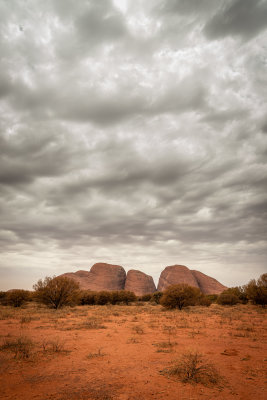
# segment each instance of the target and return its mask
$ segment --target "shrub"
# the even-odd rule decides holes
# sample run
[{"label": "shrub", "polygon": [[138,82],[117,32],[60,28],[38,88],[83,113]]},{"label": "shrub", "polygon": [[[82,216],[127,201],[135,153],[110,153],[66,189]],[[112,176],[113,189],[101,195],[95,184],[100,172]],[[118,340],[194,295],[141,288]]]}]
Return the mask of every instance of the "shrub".
[{"label": "shrub", "polygon": [[156,304],[160,304],[160,300],[163,295],[163,292],[158,291],[156,292],[155,292],[152,294],[151,301],[154,301]]},{"label": "shrub", "polygon": [[201,291],[198,288],[192,287],[187,284],[178,284],[170,286],[167,290],[163,292],[163,296],[161,297],[160,304],[167,308],[171,309],[178,308],[180,311],[184,307],[192,305],[196,305],[199,299],[202,295]]},{"label": "shrub", "polygon": [[234,295],[238,298],[238,302],[243,303],[241,304],[245,304],[248,302],[248,298],[245,291],[245,287],[238,286],[240,287],[235,287],[229,288],[222,292],[224,294],[229,294]]},{"label": "shrub", "polygon": [[255,304],[261,305],[264,308],[267,303],[267,273],[262,275],[261,275],[259,279],[256,281],[257,280],[252,280],[244,287],[245,293],[249,300],[250,300]]},{"label": "shrub", "polygon": [[147,302],[151,300],[152,296],[152,294],[145,294],[143,295],[138,297],[138,301],[145,302]]},{"label": "shrub", "polygon": [[136,295],[133,292],[129,291],[123,290],[121,291],[120,292],[120,302],[124,303],[128,305],[128,304],[137,300],[137,299]]},{"label": "shrub", "polygon": [[3,305],[7,305],[7,292],[1,291],[0,292],[0,304]]},{"label": "shrub", "polygon": [[108,291],[99,291],[101,292],[97,292],[95,296],[95,300],[97,305],[104,305],[112,302],[112,293]]},{"label": "shrub", "polygon": [[203,295],[198,299],[197,304],[201,306],[209,307],[212,303],[208,296],[204,295]]},{"label": "shrub", "polygon": [[6,303],[14,307],[21,307],[25,302],[29,300],[29,292],[25,290],[19,289],[15,289],[6,293]]},{"label": "shrub", "polygon": [[207,386],[211,384],[213,385],[219,382],[219,375],[215,369],[213,365],[205,361],[204,357],[200,353],[196,352],[188,352],[183,354],[179,360],[175,362],[173,366],[166,370],[163,371],[169,375],[176,375],[182,382],[195,383],[201,383]]},{"label": "shrub", "polygon": [[216,294],[209,294],[205,296],[212,302],[210,303],[216,303],[218,298],[218,295]]},{"label": "shrub", "polygon": [[41,302],[53,308],[57,309],[63,307],[61,306],[70,305],[77,301],[79,285],[72,279],[65,277],[60,276],[58,277],[46,277],[43,281],[39,280],[33,287],[35,291],[35,296],[36,300]]},{"label": "shrub", "polygon": [[96,303],[96,296],[97,292],[88,291],[84,290],[85,291],[80,291],[79,294],[78,301],[80,305],[95,305]]},{"label": "shrub", "polygon": [[234,294],[230,293],[221,293],[218,297],[217,302],[218,304],[223,305],[231,306],[236,305],[239,301],[238,297]]}]

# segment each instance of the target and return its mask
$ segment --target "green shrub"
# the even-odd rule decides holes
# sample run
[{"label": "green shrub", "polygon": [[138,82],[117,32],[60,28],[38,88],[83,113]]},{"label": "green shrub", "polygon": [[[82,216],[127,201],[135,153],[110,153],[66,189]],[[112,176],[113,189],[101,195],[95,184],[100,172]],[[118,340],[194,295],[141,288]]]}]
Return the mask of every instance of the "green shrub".
[{"label": "green shrub", "polygon": [[57,277],[46,277],[43,281],[39,280],[33,287],[35,291],[35,296],[36,300],[41,302],[53,308],[57,309],[62,307],[66,305],[70,305],[76,303],[79,295],[79,285],[72,279],[62,276]]},{"label": "green shrub", "polygon": [[223,305],[231,306],[236,305],[239,301],[238,297],[234,294],[230,293],[221,293],[218,297],[217,302],[218,304]]},{"label": "green shrub", "polygon": [[178,308],[180,311],[184,307],[192,305],[197,305],[198,301],[202,295],[201,291],[197,288],[189,286],[188,284],[178,284],[170,286],[167,290],[163,292],[163,296],[161,297],[160,304],[167,308],[171,309]]}]

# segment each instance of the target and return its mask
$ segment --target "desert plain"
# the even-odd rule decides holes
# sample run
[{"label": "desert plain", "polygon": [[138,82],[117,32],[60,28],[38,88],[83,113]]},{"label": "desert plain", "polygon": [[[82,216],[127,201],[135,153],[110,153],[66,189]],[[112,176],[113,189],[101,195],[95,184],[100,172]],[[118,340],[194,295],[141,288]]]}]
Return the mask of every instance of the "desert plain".
[{"label": "desert plain", "polygon": [[[59,310],[53,310],[39,304],[29,303],[22,308],[0,307],[0,338],[1,342],[0,361],[0,398],[8,400],[48,399],[61,400],[111,400],[168,399],[172,400],[185,399],[217,399],[266,400],[266,367],[267,363],[266,342],[266,310],[260,307],[240,304],[230,307],[213,304],[209,307],[191,307],[180,310],[166,310],[162,306],[145,303],[123,306],[118,305],[65,307]],[[168,372],[181,356],[190,352],[202,355],[205,362],[211,365],[218,374],[218,380],[212,384],[183,382],[180,377]]]}]

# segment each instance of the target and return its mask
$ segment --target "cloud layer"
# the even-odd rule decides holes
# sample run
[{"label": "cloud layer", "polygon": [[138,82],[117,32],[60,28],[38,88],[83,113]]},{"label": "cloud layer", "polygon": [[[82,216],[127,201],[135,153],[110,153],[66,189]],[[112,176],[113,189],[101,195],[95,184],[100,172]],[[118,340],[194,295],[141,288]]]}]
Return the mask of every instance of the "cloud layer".
[{"label": "cloud layer", "polygon": [[0,231],[2,290],[14,287],[30,287],[37,277],[90,267],[94,262],[103,261],[121,264],[127,268],[139,268],[157,278],[163,266],[180,263],[211,275],[230,286],[244,283],[266,271],[266,168],[267,145],[266,91],[267,83],[267,2],[243,0],[222,2],[187,0],[132,2],[125,0],[81,1],[75,4],[72,0],[14,2],[0,2]]}]

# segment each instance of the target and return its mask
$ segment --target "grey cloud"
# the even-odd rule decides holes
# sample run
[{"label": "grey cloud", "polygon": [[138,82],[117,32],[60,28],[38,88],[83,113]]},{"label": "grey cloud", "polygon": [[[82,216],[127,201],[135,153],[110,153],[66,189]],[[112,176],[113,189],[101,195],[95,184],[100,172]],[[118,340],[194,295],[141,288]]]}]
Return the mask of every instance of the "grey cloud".
[{"label": "grey cloud", "polygon": [[[1,3],[0,59],[0,238],[2,257],[0,265],[14,271],[36,265],[47,275],[90,266],[96,261],[108,261],[132,267],[146,266],[146,272],[155,276],[164,265],[182,263],[224,280],[226,284],[240,284],[246,278],[264,271],[266,264],[265,246],[266,242],[266,94],[265,85],[266,55],[264,26],[265,2],[228,1],[224,9],[215,1],[189,1],[129,2],[125,14],[119,12],[111,1],[96,2],[60,0],[43,2],[29,1],[27,7],[15,1]],[[240,41],[215,41],[211,39],[228,35],[254,39],[240,46]],[[249,9],[251,25],[246,29],[240,18],[247,22]]]},{"label": "grey cloud", "polygon": [[204,31],[207,38],[212,39],[222,38],[228,36],[239,36],[245,40],[248,40],[254,37],[267,28],[267,4],[266,0],[233,0],[230,4],[223,8],[213,17],[207,22]]}]

